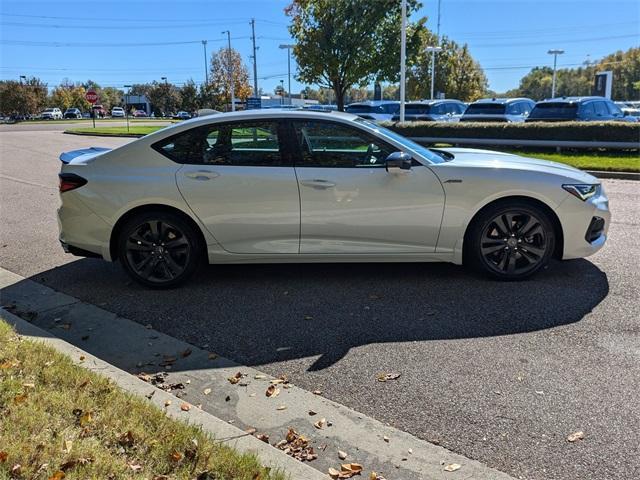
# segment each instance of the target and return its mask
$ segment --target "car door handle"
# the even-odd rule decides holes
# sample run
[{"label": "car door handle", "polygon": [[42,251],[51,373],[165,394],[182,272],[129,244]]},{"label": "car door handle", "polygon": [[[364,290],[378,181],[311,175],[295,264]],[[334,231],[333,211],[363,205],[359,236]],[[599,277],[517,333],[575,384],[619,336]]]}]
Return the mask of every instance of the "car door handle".
[{"label": "car door handle", "polygon": [[211,179],[215,178],[219,176],[220,175],[216,172],[205,170],[198,170],[200,171],[186,173],[185,176],[192,179],[205,181]]},{"label": "car door handle", "polygon": [[311,187],[317,189],[326,189],[330,188],[335,187],[336,184],[327,180],[319,179],[313,179],[309,180],[301,180],[300,183],[305,186]]}]

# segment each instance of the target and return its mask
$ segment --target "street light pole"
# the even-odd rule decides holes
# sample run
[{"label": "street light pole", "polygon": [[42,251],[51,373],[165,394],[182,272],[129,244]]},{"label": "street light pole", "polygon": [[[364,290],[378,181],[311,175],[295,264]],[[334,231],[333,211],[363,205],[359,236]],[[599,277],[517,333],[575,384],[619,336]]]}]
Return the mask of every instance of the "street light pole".
[{"label": "street light pole", "polygon": [[283,96],[284,88],[283,86],[284,80],[280,80],[281,86],[281,105],[284,105],[284,94]]},{"label": "street light pole", "polygon": [[405,90],[406,74],[405,70],[406,66],[406,14],[407,4],[406,0],[402,0],[401,9],[401,47],[400,84],[400,122],[405,122]]},{"label": "street light pole", "polygon": [[556,81],[556,77],[557,57],[559,55],[564,54],[564,50],[560,49],[551,49],[546,53],[554,55],[553,75],[552,78],[552,93],[551,98],[555,98]]},{"label": "street light pole", "polygon": [[442,51],[442,47],[426,47],[425,52],[431,52],[432,56],[431,63],[431,70],[430,99],[433,100],[434,98],[435,73],[435,53]]},{"label": "street light pole", "polygon": [[291,68],[290,59],[291,49],[296,45],[290,44],[282,44],[278,47],[281,49],[287,49],[288,53],[288,93],[289,105],[293,104],[292,103],[291,96]]},{"label": "street light pole", "polygon": [[230,30],[221,32],[227,34],[228,42],[228,59],[229,67],[228,65],[229,73],[230,90],[231,100],[231,108],[234,113],[235,109],[235,95],[234,91],[233,70],[232,57],[230,37]]},{"label": "street light pole", "polygon": [[202,40],[202,42],[204,53],[204,57],[205,77],[205,85],[208,85],[208,73],[207,44],[207,40]]},{"label": "street light pole", "polygon": [[252,30],[252,40],[253,54],[251,58],[253,59],[253,65],[254,87],[254,97],[258,97],[258,89],[257,66],[257,51],[258,47],[256,47],[255,26],[255,19],[252,19],[250,23]]}]

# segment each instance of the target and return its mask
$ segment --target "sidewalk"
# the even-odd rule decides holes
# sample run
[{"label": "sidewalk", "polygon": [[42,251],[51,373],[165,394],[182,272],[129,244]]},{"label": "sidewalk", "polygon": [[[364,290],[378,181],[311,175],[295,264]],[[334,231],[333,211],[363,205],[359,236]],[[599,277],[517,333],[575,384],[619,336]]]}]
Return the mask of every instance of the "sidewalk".
[{"label": "sidewalk", "polygon": [[[152,326],[143,326],[4,270],[0,269],[1,304],[30,322],[2,313],[20,334],[42,339],[75,358],[85,354],[84,366],[111,377],[119,386],[146,397],[153,391],[152,401],[162,407],[167,399],[174,399],[167,414],[201,425],[216,437],[230,442],[238,450],[256,452],[266,464],[284,468],[295,479],[328,478],[329,467],[339,469],[342,463],[362,464],[364,479],[374,470],[389,480],[447,479],[466,478],[505,480],[513,477],[395,429],[322,397],[321,393],[305,391],[287,383],[285,379],[275,380],[253,368],[243,366],[153,330]],[[300,462],[246,432],[269,435],[269,444],[274,445],[286,438],[289,427],[306,437],[318,458],[309,462]],[[199,407],[185,412],[178,407],[183,401]],[[460,469],[450,472],[444,468],[454,464],[460,465]],[[338,452],[347,453],[346,459],[341,459]],[[273,394],[266,396],[268,387]]]}]

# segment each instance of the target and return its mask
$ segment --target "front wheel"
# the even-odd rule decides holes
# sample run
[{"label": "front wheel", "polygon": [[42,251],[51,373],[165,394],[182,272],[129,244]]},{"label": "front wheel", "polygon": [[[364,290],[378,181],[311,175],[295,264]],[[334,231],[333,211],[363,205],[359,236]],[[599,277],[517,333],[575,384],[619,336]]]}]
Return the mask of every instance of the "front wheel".
[{"label": "front wheel", "polygon": [[118,243],[118,255],[126,272],[136,281],[146,286],[154,288],[169,288],[184,282],[195,272],[200,261],[202,248],[198,233],[191,224],[180,216],[169,212],[146,212],[135,216],[128,220],[121,230]]},{"label": "front wheel", "polygon": [[555,232],[548,214],[542,209],[532,204],[519,201],[492,206],[483,211],[470,227],[466,256],[472,266],[491,277],[503,280],[520,280],[532,275],[547,265],[555,249]]}]

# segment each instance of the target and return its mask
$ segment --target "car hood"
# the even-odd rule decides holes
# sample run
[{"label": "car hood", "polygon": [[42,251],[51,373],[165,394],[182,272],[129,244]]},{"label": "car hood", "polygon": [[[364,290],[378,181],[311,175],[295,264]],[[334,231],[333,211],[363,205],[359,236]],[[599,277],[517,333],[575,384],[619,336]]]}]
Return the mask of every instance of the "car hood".
[{"label": "car hood", "polygon": [[488,150],[459,148],[445,148],[441,149],[454,155],[453,159],[447,164],[469,167],[498,168],[507,168],[559,175],[570,178],[581,183],[600,183],[595,177],[585,172],[568,165],[551,161],[526,157],[507,153]]},{"label": "car hood", "polygon": [[109,148],[97,147],[88,147],[90,148],[80,149],[62,153],[59,158],[62,163],[67,164],[71,163],[76,164],[81,164],[86,163],[90,160],[98,156],[107,152],[113,150]]}]

